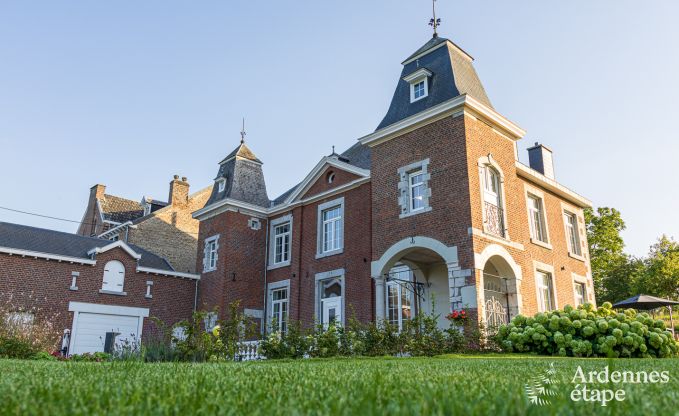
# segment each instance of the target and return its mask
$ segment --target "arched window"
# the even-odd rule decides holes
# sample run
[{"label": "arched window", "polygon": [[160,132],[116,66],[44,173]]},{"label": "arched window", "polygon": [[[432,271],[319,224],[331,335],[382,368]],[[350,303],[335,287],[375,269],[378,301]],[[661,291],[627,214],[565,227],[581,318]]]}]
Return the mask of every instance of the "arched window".
[{"label": "arched window", "polygon": [[123,288],[125,275],[125,269],[123,264],[119,261],[114,260],[106,263],[104,267],[104,273],[102,286],[102,290],[112,292],[123,292]]},{"label": "arched window", "polygon": [[502,184],[499,172],[489,165],[486,165],[483,170],[484,192],[484,207],[486,230],[491,233],[501,237],[505,237],[504,215],[502,207],[502,195],[501,188]]}]

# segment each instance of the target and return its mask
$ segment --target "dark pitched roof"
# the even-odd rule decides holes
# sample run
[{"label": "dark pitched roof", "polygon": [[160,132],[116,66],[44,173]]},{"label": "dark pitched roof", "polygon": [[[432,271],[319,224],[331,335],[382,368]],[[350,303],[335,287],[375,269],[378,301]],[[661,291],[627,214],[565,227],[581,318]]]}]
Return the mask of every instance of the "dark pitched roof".
[{"label": "dark pitched roof", "polygon": [[[443,102],[464,94],[468,94],[482,103],[493,108],[482,84],[472,64],[473,58],[448,39],[437,37],[430,40],[404,61],[404,66],[388,111],[376,130],[381,129]],[[402,78],[424,67],[433,74],[429,77],[428,96],[415,102],[410,103],[410,85]],[[422,54],[417,60],[408,61]]]},{"label": "dark pitched roof", "polygon": [[219,192],[219,186],[214,186],[211,195],[206,204],[206,206],[225,199],[231,199],[263,207],[270,207],[270,201],[267,195],[266,186],[262,169],[262,163],[246,145],[242,143],[221,162],[217,176],[215,180],[222,179],[226,181],[224,191]]},{"label": "dark pitched roof", "polygon": [[[356,143],[344,152],[339,155],[342,161],[352,165],[363,169],[370,170],[371,166],[371,148],[360,143]],[[302,184],[300,182],[273,200],[271,206],[276,206],[281,204]]]},{"label": "dark pitched roof", "polygon": [[[10,248],[84,259],[89,259],[88,251],[98,247],[104,247],[113,243],[109,240],[92,237],[86,237],[74,234],[4,222],[0,222],[0,246]],[[169,271],[174,271],[170,264],[163,258],[137,246],[128,244],[135,252],[141,255],[139,266]]]},{"label": "dark pitched roof", "polygon": [[104,219],[107,220],[122,223],[136,219],[143,216],[144,212],[142,205],[139,202],[111,195],[105,194],[99,201]]}]

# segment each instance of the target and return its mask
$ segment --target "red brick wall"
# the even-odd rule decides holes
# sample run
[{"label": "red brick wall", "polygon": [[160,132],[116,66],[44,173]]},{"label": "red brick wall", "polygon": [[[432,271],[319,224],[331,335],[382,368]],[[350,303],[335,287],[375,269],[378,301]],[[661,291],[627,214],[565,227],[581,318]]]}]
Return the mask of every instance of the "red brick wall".
[{"label": "red brick wall", "polygon": [[[149,317],[156,317],[169,325],[189,317],[193,311],[195,288],[195,280],[136,272],[136,261],[120,248],[116,248],[107,252],[98,254],[95,266],[0,254],[0,303],[8,301],[17,308],[39,308],[38,315],[49,319],[60,329],[72,329],[73,312],[68,312],[69,301],[132,307],[149,308]],[[126,296],[113,295],[100,293],[105,264],[111,260],[121,261],[125,267],[124,291]],[[143,335],[145,339],[156,327],[147,317],[144,321]],[[72,272],[80,272],[77,281],[78,291],[71,291]],[[151,291],[152,299],[145,298],[147,281],[154,281]]]},{"label": "red brick wall", "polygon": [[[306,192],[303,197],[307,197],[319,194],[361,178],[357,175],[331,166],[327,166],[322,172],[317,180]],[[331,172],[335,175],[332,183],[328,183],[328,176]]]}]

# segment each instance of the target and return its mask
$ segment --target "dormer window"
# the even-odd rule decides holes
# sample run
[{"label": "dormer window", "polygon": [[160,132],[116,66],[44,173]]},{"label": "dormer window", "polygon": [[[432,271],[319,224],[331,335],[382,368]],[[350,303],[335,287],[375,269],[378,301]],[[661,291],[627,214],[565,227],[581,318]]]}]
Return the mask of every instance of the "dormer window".
[{"label": "dormer window", "polygon": [[225,186],[226,182],[224,179],[220,179],[217,181],[218,187],[218,192],[220,193],[224,191],[225,190]]},{"label": "dormer window", "polygon": [[402,79],[410,84],[410,102],[412,103],[428,96],[429,81],[429,77],[433,74],[425,68],[419,68],[419,69],[407,76]]},{"label": "dormer window", "polygon": [[150,203],[146,203],[143,208],[144,208],[144,213],[143,215],[145,216],[150,214],[152,210],[152,205]]}]

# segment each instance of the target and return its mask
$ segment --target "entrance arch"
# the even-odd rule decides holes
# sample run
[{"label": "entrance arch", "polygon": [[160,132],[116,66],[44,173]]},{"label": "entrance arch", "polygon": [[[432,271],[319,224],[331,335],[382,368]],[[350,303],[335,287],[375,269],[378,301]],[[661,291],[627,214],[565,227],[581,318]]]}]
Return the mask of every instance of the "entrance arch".
[{"label": "entrance arch", "polygon": [[488,329],[490,330],[508,322],[521,312],[520,284],[522,279],[521,268],[504,248],[498,245],[488,245],[480,255],[476,255],[476,265],[481,269],[479,289],[479,294],[481,309],[481,314]]},{"label": "entrance arch", "polygon": [[[428,237],[418,236],[399,241],[386,250],[382,256],[371,264],[371,275],[375,279],[376,293],[376,318],[393,320],[400,325],[400,319],[393,318],[405,301],[415,312],[434,313],[439,314],[439,326],[443,328],[449,326],[445,316],[451,311],[451,297],[450,278],[452,271],[458,269],[458,255],[456,246],[449,247],[437,240]],[[400,300],[396,301],[397,297],[397,293]]]}]

